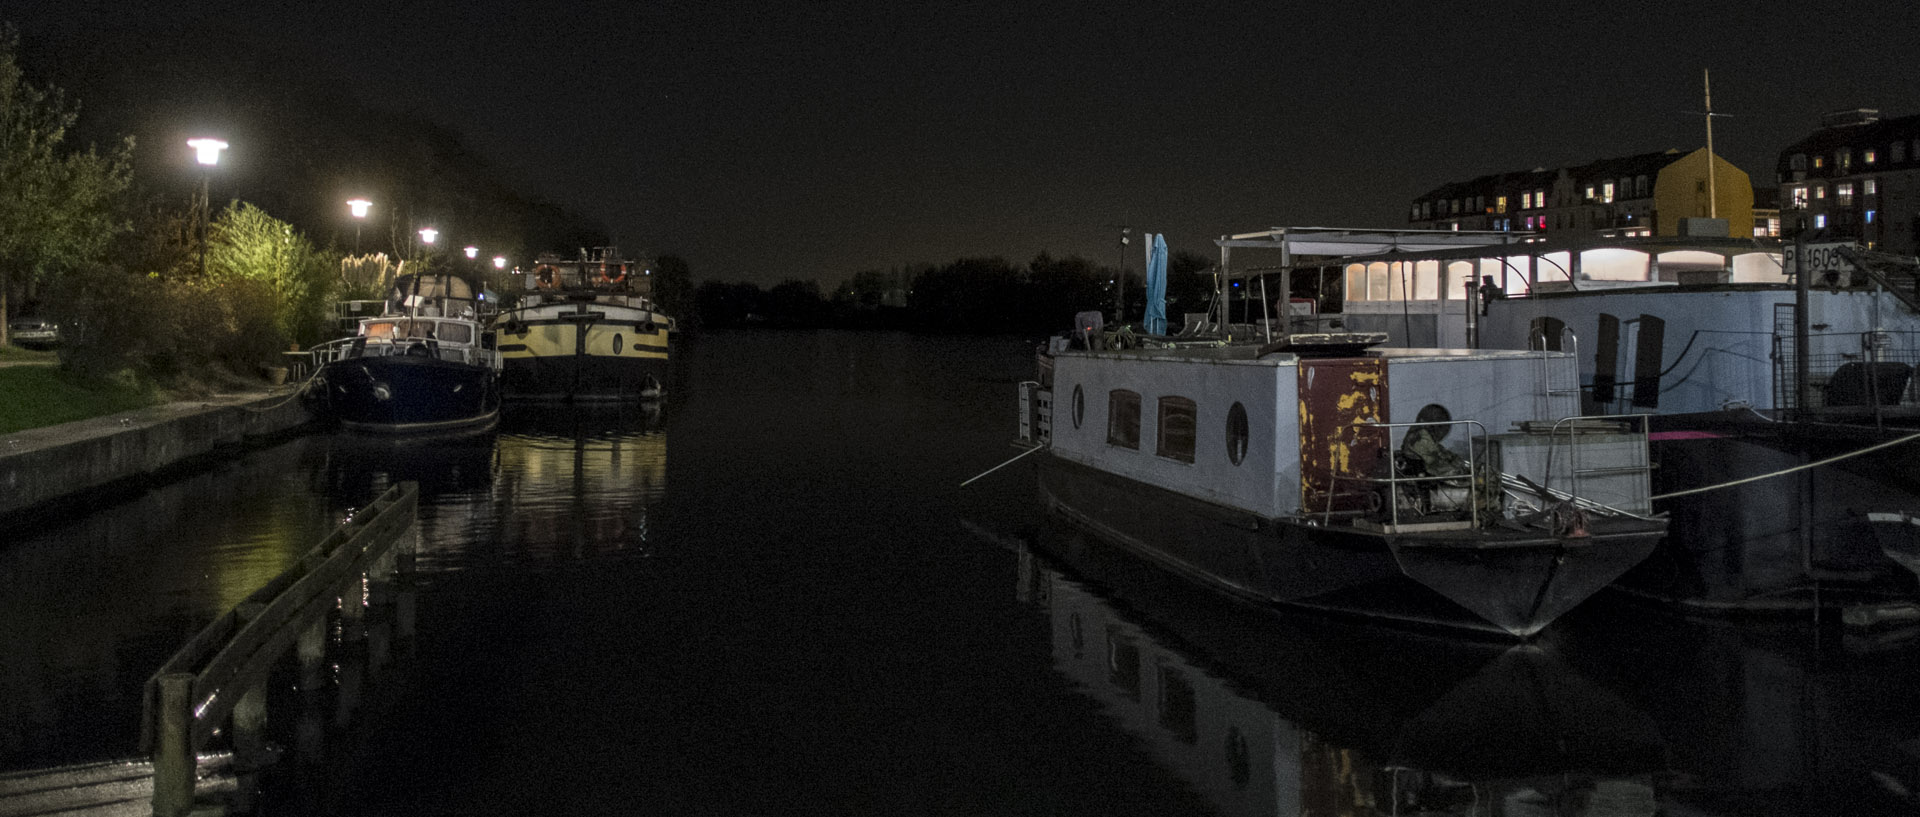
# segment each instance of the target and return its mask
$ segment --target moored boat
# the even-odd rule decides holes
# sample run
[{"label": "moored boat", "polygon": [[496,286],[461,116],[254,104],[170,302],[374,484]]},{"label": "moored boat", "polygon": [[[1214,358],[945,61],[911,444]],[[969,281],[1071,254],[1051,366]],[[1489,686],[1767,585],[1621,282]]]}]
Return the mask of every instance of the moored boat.
[{"label": "moored boat", "polygon": [[1920,311],[1915,297],[1915,263],[1844,244],[1797,244],[1759,238],[1576,236],[1473,234],[1454,239],[1470,246],[1423,246],[1424,234],[1289,229],[1274,232],[1267,243],[1287,246],[1297,271],[1330,271],[1322,280],[1345,280],[1339,313],[1320,317],[1349,331],[1387,331],[1399,345],[1566,349],[1579,363],[1577,387],[1587,413],[1650,415],[1656,510],[1671,514],[1671,534],[1653,558],[1621,578],[1619,589],[1690,612],[1747,614],[1825,610],[1859,625],[1920,620],[1920,474],[1910,463],[1920,425]]},{"label": "moored boat", "polygon": [[427,273],[399,275],[388,292],[382,315],[360,319],[357,334],[316,347],[311,354],[321,365],[308,394],[319,412],[349,430],[388,434],[438,432],[484,428],[497,422],[500,403],[497,357],[477,316],[475,291],[465,279],[450,275]]},{"label": "moored boat", "polygon": [[1043,356],[1040,378],[1022,385],[1023,442],[1047,449],[1040,468],[1041,495],[1052,511],[1117,544],[1230,594],[1293,606],[1526,639],[1646,558],[1666,529],[1665,520],[1648,517],[1644,428],[1576,418],[1574,396],[1552,386],[1572,376],[1573,358],[1565,353],[1435,351],[1367,348],[1381,337],[1299,336],[1271,345],[1171,342],[1161,348],[1101,349],[1098,339],[1082,331],[1077,341],[1055,340]]},{"label": "moored boat", "polygon": [[665,387],[671,338],[677,324],[650,300],[651,276],[644,264],[622,258],[614,248],[601,248],[570,261],[543,254],[526,278],[526,289],[516,305],[495,317],[503,363],[502,380],[506,398],[517,400],[624,402],[658,398]]}]

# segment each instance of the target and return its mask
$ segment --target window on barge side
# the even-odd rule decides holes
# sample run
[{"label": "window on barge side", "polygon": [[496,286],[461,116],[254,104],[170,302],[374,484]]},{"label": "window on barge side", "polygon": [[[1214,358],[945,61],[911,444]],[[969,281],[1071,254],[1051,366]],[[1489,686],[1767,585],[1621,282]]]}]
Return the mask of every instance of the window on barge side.
[{"label": "window on barge side", "polygon": [[1109,397],[1109,423],[1107,440],[1108,444],[1137,450],[1139,446],[1140,426],[1140,394],[1129,390],[1111,390]]},{"label": "window on barge side", "polygon": [[1162,396],[1159,400],[1156,452],[1158,456],[1186,463],[1194,462],[1196,416],[1196,404],[1190,399],[1178,396]]}]

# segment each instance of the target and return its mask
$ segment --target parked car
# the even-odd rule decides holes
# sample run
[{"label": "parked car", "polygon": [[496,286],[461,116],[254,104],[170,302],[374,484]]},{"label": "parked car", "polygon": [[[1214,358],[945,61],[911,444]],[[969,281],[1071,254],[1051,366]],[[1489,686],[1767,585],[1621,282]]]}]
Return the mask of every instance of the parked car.
[{"label": "parked car", "polygon": [[57,346],[60,341],[58,324],[49,318],[23,315],[13,318],[8,324],[8,338],[11,343],[25,347],[38,348],[51,348]]}]

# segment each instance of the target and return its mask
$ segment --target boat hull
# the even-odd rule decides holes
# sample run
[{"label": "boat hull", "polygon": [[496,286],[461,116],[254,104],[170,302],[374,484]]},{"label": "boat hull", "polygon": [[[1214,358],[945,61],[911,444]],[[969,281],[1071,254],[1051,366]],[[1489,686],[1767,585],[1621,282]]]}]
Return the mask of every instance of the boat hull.
[{"label": "boat hull", "polygon": [[1665,530],[1662,521],[1596,520],[1588,537],[1561,537],[1542,531],[1441,531],[1418,534],[1380,533],[1286,518],[1272,519],[1219,506],[1048,455],[1039,466],[1042,499],[1053,513],[1188,577],[1230,593],[1258,601],[1517,638],[1527,638],[1646,558]]},{"label": "boat hull", "polygon": [[498,374],[490,367],[426,357],[396,355],[347,358],[325,364],[318,379],[322,396],[318,402],[322,412],[346,429],[372,433],[419,433],[470,429],[488,426],[498,421],[500,398]]},{"label": "boat hull", "polygon": [[1740,614],[1801,613],[1821,606],[1872,619],[1920,615],[1920,528],[1910,515],[1920,508],[1920,481],[1911,465],[1912,445],[1894,446],[1824,466],[1738,484],[1737,480],[1784,471],[1913,433],[1911,428],[1877,431],[1870,426],[1764,421],[1744,411],[1656,418],[1651,444],[1658,467],[1653,488],[1656,495],[1724,484],[1724,488],[1655,502],[1655,509],[1671,515],[1671,536],[1648,561],[1622,577],[1621,590],[1690,612]]},{"label": "boat hull", "polygon": [[549,305],[504,316],[501,321],[502,387],[506,399],[534,401],[626,402],[660,398],[667,377],[671,332],[655,312],[588,302],[563,308]]}]

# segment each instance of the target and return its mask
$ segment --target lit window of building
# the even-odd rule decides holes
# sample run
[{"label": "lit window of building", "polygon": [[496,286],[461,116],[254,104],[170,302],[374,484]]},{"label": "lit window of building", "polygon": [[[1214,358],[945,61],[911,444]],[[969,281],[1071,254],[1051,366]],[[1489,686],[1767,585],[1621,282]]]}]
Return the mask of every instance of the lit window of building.
[{"label": "lit window of building", "polygon": [[1790,206],[1796,208],[1805,208],[1808,203],[1808,188],[1804,186],[1795,186],[1790,188]]},{"label": "lit window of building", "polygon": [[1862,183],[1862,193],[1869,196],[1877,194],[1877,179],[1865,179]]},{"label": "lit window of building", "polygon": [[1824,156],[1817,155],[1812,157],[1812,165],[1813,169],[1821,169],[1825,167]]},{"label": "lit window of building", "polygon": [[1503,214],[1507,212],[1508,200],[1507,196],[1497,196],[1495,199],[1496,204],[1494,212]]},{"label": "lit window of building", "polygon": [[1596,188],[1592,185],[1587,185],[1585,188],[1585,198],[1590,201],[1596,199]]},{"label": "lit window of building", "polygon": [[1852,201],[1854,188],[1852,183],[1839,183],[1835,185],[1834,191],[1837,203],[1841,205],[1850,205]]},{"label": "lit window of building", "polygon": [[1877,210],[1869,209],[1864,212],[1864,221],[1869,224],[1874,222]]},{"label": "lit window of building", "polygon": [[1812,189],[1813,193],[1813,198],[1816,200],[1824,200],[1826,197],[1827,191],[1824,185],[1814,185]]},{"label": "lit window of building", "polygon": [[1863,163],[1870,166],[1875,164],[1877,159],[1877,150],[1870,148],[1863,150]]},{"label": "lit window of building", "polygon": [[1615,182],[1609,181],[1602,184],[1602,201],[1606,203],[1613,203],[1615,195]]},{"label": "lit window of building", "polygon": [[1852,155],[1850,148],[1838,148],[1835,154],[1836,166],[1840,171],[1845,172],[1851,169]]},{"label": "lit window of building", "polygon": [[1814,220],[1814,225],[1816,229],[1825,229],[1828,217],[1824,214],[1816,214]]}]

